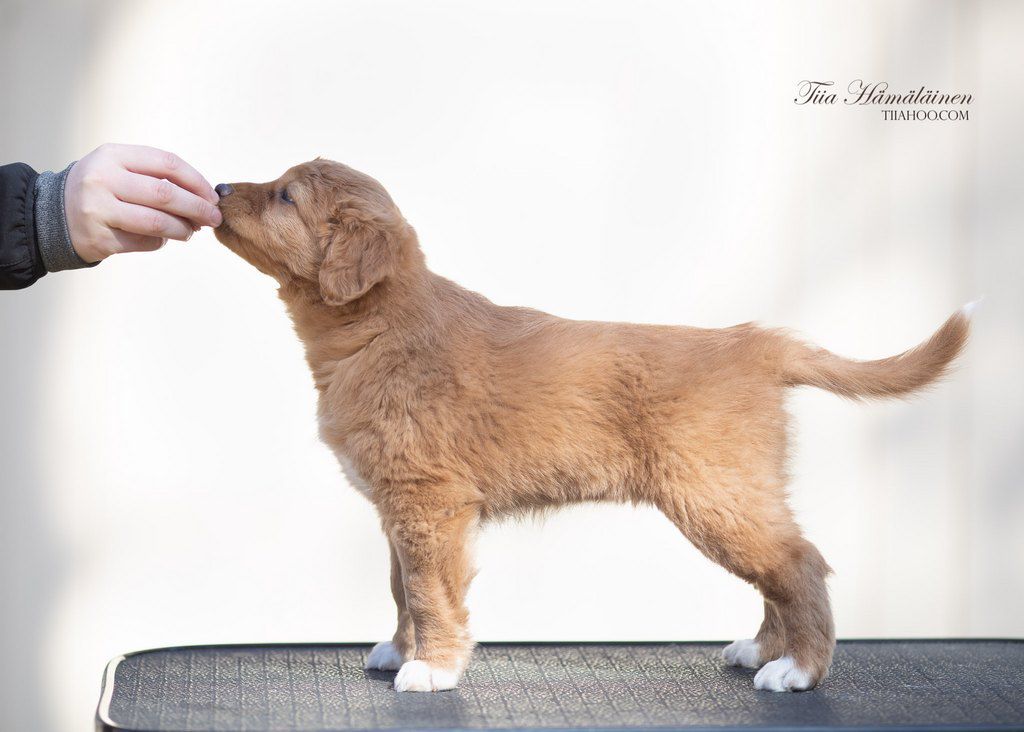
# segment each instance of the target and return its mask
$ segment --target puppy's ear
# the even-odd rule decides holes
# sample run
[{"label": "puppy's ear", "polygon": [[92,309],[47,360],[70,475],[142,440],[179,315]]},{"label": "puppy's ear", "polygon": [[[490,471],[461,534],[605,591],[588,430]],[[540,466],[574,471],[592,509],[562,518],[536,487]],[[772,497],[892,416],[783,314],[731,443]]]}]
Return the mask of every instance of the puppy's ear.
[{"label": "puppy's ear", "polygon": [[385,226],[375,221],[354,221],[346,222],[336,216],[327,224],[325,255],[319,271],[319,281],[322,299],[329,305],[342,305],[362,297],[368,290],[394,272],[396,257],[396,242]]}]

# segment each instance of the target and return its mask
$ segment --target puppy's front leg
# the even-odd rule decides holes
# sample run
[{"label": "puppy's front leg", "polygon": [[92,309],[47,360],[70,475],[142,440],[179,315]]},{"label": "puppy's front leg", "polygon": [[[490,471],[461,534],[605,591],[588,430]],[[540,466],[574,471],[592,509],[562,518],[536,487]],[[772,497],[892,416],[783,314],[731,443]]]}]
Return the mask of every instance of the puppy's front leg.
[{"label": "puppy's front leg", "polygon": [[394,544],[389,540],[391,568],[391,588],[397,611],[397,628],[392,640],[376,644],[369,655],[365,665],[365,669],[398,670],[405,662],[414,659],[415,647],[415,640],[413,622],[408,611],[400,560]]},{"label": "puppy's front leg", "polygon": [[455,688],[469,660],[473,645],[468,632],[468,613],[463,602],[472,575],[467,544],[478,521],[478,512],[471,507],[460,510],[398,519],[392,522],[388,533],[394,543],[401,566],[407,605],[415,635],[415,658],[404,663],[395,678],[395,691],[437,691]]}]

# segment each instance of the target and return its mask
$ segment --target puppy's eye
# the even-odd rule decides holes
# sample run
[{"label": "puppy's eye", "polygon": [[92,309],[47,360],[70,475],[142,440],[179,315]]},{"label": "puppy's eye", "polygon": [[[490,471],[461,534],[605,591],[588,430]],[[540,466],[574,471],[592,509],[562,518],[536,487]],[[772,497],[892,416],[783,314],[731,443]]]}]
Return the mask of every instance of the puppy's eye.
[{"label": "puppy's eye", "polygon": [[294,201],[289,194],[287,188],[283,188],[280,193],[280,199],[286,203],[290,204],[294,204]]}]

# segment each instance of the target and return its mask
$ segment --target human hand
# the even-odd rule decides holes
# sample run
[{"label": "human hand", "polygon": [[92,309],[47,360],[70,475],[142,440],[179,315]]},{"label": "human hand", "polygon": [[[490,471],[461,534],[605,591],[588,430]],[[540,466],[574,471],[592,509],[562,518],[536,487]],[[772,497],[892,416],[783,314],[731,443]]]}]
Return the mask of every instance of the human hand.
[{"label": "human hand", "polygon": [[104,144],[78,161],[69,171],[65,186],[65,213],[73,247],[84,262],[95,263],[114,253],[157,250],[168,238],[185,241],[203,225],[216,226],[221,223],[221,215],[216,205],[219,198],[205,178],[184,161],[171,153],[144,146]]}]

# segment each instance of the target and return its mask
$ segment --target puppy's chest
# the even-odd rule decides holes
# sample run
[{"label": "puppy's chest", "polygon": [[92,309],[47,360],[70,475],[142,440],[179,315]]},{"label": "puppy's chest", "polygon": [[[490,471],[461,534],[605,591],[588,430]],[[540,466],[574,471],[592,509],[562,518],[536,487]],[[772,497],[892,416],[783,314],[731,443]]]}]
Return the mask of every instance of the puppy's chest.
[{"label": "puppy's chest", "polygon": [[345,451],[345,447],[339,438],[334,421],[329,414],[321,412],[318,421],[321,440],[331,449],[338,461],[342,471],[348,483],[367,498],[372,500],[372,490],[369,484],[361,474],[353,461]]},{"label": "puppy's chest", "polygon": [[372,501],[373,497],[372,488],[364,478],[360,474],[352,461],[339,450],[334,450],[342,471],[348,483],[368,499]]},{"label": "puppy's chest", "polygon": [[431,460],[424,446],[438,442],[442,424],[451,424],[447,399],[441,398],[440,390],[422,389],[405,379],[392,377],[384,389],[378,381],[348,378],[321,391],[318,409],[319,432],[321,439],[334,453],[349,483],[369,499],[373,500],[373,484],[402,482],[408,475],[427,470]]}]

